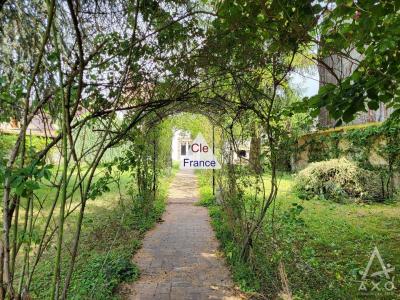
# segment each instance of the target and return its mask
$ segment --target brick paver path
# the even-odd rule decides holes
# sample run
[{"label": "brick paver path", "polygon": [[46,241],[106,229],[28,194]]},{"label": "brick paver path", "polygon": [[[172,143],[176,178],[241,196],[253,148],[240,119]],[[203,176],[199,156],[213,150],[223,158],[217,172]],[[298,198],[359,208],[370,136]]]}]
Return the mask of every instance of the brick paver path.
[{"label": "brick paver path", "polygon": [[135,255],[134,260],[141,270],[141,277],[136,283],[124,285],[121,289],[122,297],[126,299],[169,299],[173,300],[188,299],[243,299],[233,287],[229,271],[225,265],[222,257],[218,256],[218,242],[210,225],[210,221],[206,207],[193,206],[198,200],[198,191],[196,177],[192,171],[179,171],[170,187],[167,209],[163,217],[164,222],[159,224],[147,234],[144,240],[142,249]]}]

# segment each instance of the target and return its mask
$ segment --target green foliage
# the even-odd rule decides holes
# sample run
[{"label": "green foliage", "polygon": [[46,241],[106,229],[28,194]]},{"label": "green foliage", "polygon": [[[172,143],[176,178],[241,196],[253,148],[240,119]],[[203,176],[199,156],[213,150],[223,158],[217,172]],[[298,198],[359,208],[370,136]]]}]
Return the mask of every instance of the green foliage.
[{"label": "green foliage", "polygon": [[[252,243],[250,258],[246,263],[240,258],[241,246],[235,240],[235,234],[232,229],[226,207],[210,201],[211,188],[209,182],[210,176],[205,172],[200,172],[199,177],[201,197],[200,203],[204,203],[208,206],[210,215],[212,219],[212,225],[221,244],[225,257],[231,268],[234,281],[244,291],[248,292],[256,297],[260,294],[264,297],[275,298],[281,291],[281,284],[278,269],[281,262],[285,264],[290,286],[296,297],[303,298],[309,298],[309,293],[316,295],[327,294],[321,299],[328,299],[338,292],[324,292],[322,287],[325,282],[317,275],[306,269],[319,267],[319,261],[316,257],[316,250],[310,245],[303,248],[304,243],[308,240],[307,229],[303,215],[304,207],[298,203],[292,203],[283,209],[275,212],[273,224],[267,222]],[[268,219],[272,217],[270,213]]]},{"label": "green foliage", "polygon": [[310,42],[312,38],[308,31],[314,27],[318,14],[323,10],[319,4],[315,5],[310,1],[277,1],[279,0],[265,2],[253,1],[232,1],[225,1],[218,6],[218,10],[219,18],[216,18],[213,23],[216,34],[219,40],[219,49],[212,48],[213,51],[209,58],[214,58],[220,63],[232,58],[232,63],[236,64],[241,67],[253,67],[258,68],[263,62],[263,56],[265,59],[265,45],[268,44],[268,54],[279,53],[287,53],[295,49],[301,44]]},{"label": "green foliage", "polygon": [[232,269],[232,275],[235,282],[239,284],[239,286],[243,291],[252,292],[256,291],[261,287],[258,279],[252,271],[251,267],[240,259],[241,246],[234,241],[233,234],[230,227],[228,226],[227,217],[220,205],[214,205],[209,207],[210,215],[212,219],[212,225],[221,244],[221,247],[224,252],[226,258]]},{"label": "green foliage", "polygon": [[216,205],[216,199],[212,192],[212,189],[210,179],[212,175],[211,174],[212,171],[208,170],[196,170],[196,174],[198,177],[200,193],[201,197],[197,204],[198,205],[206,207],[211,207],[215,205]]},{"label": "green foliage", "polygon": [[[101,132],[95,131],[95,129],[99,128],[103,128],[104,124],[96,120],[90,122],[82,128],[78,135],[75,138],[75,149],[78,156],[83,156],[84,162],[88,164],[95,158],[96,154],[96,146],[102,140],[103,136]],[[123,144],[119,144],[107,150],[101,159],[101,163],[105,164],[113,161],[115,157],[121,156],[125,150],[129,148],[130,144],[129,142]],[[93,151],[87,151],[91,149]]]},{"label": "green foliage", "polygon": [[92,199],[93,200],[98,197],[102,195],[105,193],[110,191],[109,185],[113,179],[109,170],[107,170],[104,174],[104,175],[100,177],[97,181],[92,184],[89,191],[88,192],[88,199]]},{"label": "green foliage", "polygon": [[43,179],[50,180],[51,174],[52,165],[47,165],[43,162],[32,161],[31,164],[23,168],[20,168],[13,172],[11,178],[11,187],[13,188],[16,195],[26,197],[31,194],[34,190],[38,190],[40,187],[39,182]]},{"label": "green foliage", "polygon": [[0,163],[3,164],[6,157],[6,155],[8,155],[10,150],[15,143],[16,139],[16,136],[12,135],[5,134],[1,133],[0,136]]},{"label": "green foliage", "polygon": [[9,122],[10,118],[14,118],[18,120],[21,116],[20,106],[24,103],[22,102],[22,98],[24,94],[20,78],[15,82],[11,84],[7,84],[9,79],[5,76],[3,76],[1,69],[0,71],[0,122]]},{"label": "green foliage", "polygon": [[[32,194],[32,192],[40,188],[40,182],[44,180],[48,180],[51,178],[53,165],[48,164],[44,161],[39,161],[35,160],[35,152],[41,150],[45,147],[46,141],[44,138],[38,137],[31,137],[29,142],[27,154],[25,158],[25,167],[21,168],[15,168],[11,173],[11,187],[16,195],[26,197]],[[3,181],[6,174],[6,162],[5,157],[8,156],[16,141],[17,135],[0,134],[0,180]],[[3,188],[1,185],[0,190]]]},{"label": "green foliage", "polygon": [[[17,139],[17,135],[12,134],[8,134],[0,132],[0,165],[5,163],[5,160],[9,154],[13,147]],[[28,158],[32,157],[37,152],[43,150],[48,142],[46,138],[35,136],[27,136],[27,142],[26,140],[28,150],[27,157]]]},{"label": "green foliage", "polygon": [[[79,262],[73,276],[69,293],[69,299],[111,299],[116,287],[122,282],[136,280],[139,276],[139,271],[136,265],[133,264],[131,258],[132,252],[127,249],[114,249],[108,252],[99,252],[93,251],[84,254],[84,262]],[[48,262],[43,262],[38,271],[42,276],[34,281],[32,289],[35,297],[43,299],[49,297],[48,283],[51,279],[52,264]],[[68,260],[64,258],[63,260],[64,272],[68,265]]]},{"label": "green foliage", "polygon": [[398,46],[400,42],[400,19],[398,15],[399,5],[398,1],[359,1],[334,1],[324,16],[323,20],[319,25],[320,33],[323,37],[323,41],[319,47],[319,51],[322,58],[337,54],[345,59],[349,56],[349,49],[353,49],[362,57],[354,72],[337,86],[330,84],[323,87],[317,95],[310,99],[309,105],[315,109],[315,115],[317,115],[320,107],[326,107],[329,111],[332,118],[346,122],[350,122],[358,111],[366,111],[366,107],[373,110],[378,109],[380,101],[390,107],[396,108],[394,115],[399,115],[400,96],[398,87],[400,76],[398,68],[400,61],[400,52]]},{"label": "green foliage", "polygon": [[[165,209],[165,199],[167,194],[168,178],[162,177],[157,177],[157,190],[154,195],[152,190],[153,170],[150,166],[153,161],[153,141],[157,141],[159,132],[156,127],[140,138],[135,138],[134,142],[122,152],[125,156],[116,156],[113,160],[104,162],[92,185],[88,195],[90,199],[97,199],[94,203],[98,203],[116,193],[116,184],[118,180],[123,179],[119,187],[123,192],[116,197],[122,197],[117,205],[109,211],[101,211],[95,215],[86,213],[81,244],[69,291],[69,299],[110,299],[114,297],[115,289],[121,282],[138,279],[139,271],[130,258],[141,245],[140,240],[146,231],[150,229],[160,218]],[[49,298],[48,289],[44,288],[51,279],[52,259],[52,254],[39,264],[32,284],[32,292],[35,297],[42,298]],[[70,261],[69,256],[62,256],[62,279],[66,274]],[[170,149],[168,145],[155,150],[167,152],[164,156],[170,155]],[[167,126],[165,130],[166,138],[170,139],[173,131]],[[163,165],[160,161],[156,168],[157,174]],[[141,183],[137,180],[139,170],[140,180],[146,181]],[[144,190],[151,193],[151,197],[143,193]],[[128,174],[133,177],[126,181]],[[159,126],[160,130],[165,127]]]},{"label": "green foliage", "polygon": [[[356,1],[336,1],[331,13],[324,5],[326,1],[272,0],[267,2],[234,0],[202,2],[184,1],[156,1],[122,2],[116,5],[113,1],[75,3],[76,11],[66,9],[56,0],[55,17],[45,10],[40,0],[1,3],[1,37],[5,42],[0,45],[0,122],[15,116],[20,122],[32,113],[50,115],[53,121],[72,124],[72,139],[63,138],[63,153],[74,147],[85,164],[76,162],[82,168],[111,145],[100,163],[113,162],[116,155],[125,157],[118,161],[119,173],[128,172],[132,175],[131,202],[125,212],[139,233],[152,226],[163,207],[157,202],[159,178],[163,168],[170,167],[170,127],[158,128],[157,124],[167,115],[184,111],[200,112],[220,123],[228,133],[234,135],[240,126],[248,127],[254,122],[262,123],[270,142],[269,149],[270,167],[279,160],[276,153],[284,153],[283,166],[288,160],[290,143],[273,141],[286,134],[291,124],[281,124],[284,106],[276,103],[285,104],[290,74],[293,70],[295,57],[307,53],[322,32],[326,46],[320,49],[322,55],[329,55],[331,50],[347,50],[354,45],[359,53],[364,54],[364,61],[339,90],[330,85],[321,90],[320,98],[312,99],[313,107],[327,106],[336,115],[348,121],[355,111],[363,109],[366,96],[369,108],[376,108],[379,100],[390,104],[398,99],[398,32],[397,4]],[[236,278],[249,288],[260,289],[262,285],[251,283],[250,267],[238,261],[237,243],[257,218],[261,182],[250,178],[246,169],[233,167],[224,176],[227,208],[220,214],[215,210],[215,218],[220,218],[221,238],[226,240],[225,249],[237,266]],[[13,195],[27,196],[40,188],[38,181],[49,178],[51,172],[40,165],[29,167],[38,149],[28,152],[27,168],[18,169],[18,160],[12,168],[13,192],[3,203],[13,205]],[[134,276],[135,270],[121,268],[122,260],[98,272],[98,279],[106,288],[95,297],[109,297],[111,288],[127,274]],[[95,268],[108,257],[102,250],[89,258],[89,268],[81,266],[83,282],[93,285]],[[94,180],[88,197],[100,199],[110,190],[111,174]],[[300,215],[304,213],[298,204],[281,221],[301,229]],[[390,135],[391,141],[386,153],[395,166],[396,135]],[[25,214],[25,224],[29,220],[35,223],[43,211],[35,202],[35,216]],[[77,195],[73,191],[68,200],[62,192],[61,212],[67,199],[69,212]],[[72,287],[78,286],[78,298],[93,297],[74,280]],[[199,122],[190,128],[195,132],[209,127],[209,122]],[[72,159],[65,162],[63,177],[67,188],[66,173],[74,163]],[[362,15],[350,24],[351,16],[358,11],[356,7],[361,7]],[[63,213],[61,213],[59,243],[62,244]],[[59,175],[52,186],[63,186]],[[5,277],[5,285],[11,286],[11,278]],[[212,199],[208,198],[205,203],[214,207]],[[89,224],[92,219],[85,216],[84,224]],[[388,177],[393,176],[393,169],[388,168]],[[50,239],[48,249],[51,254],[53,244]],[[127,142],[126,148],[120,147],[120,141]],[[5,238],[11,236],[5,225]],[[111,218],[115,226],[119,228],[120,224]],[[7,175],[0,167],[0,176]],[[73,172],[71,186],[76,178]],[[262,253],[259,246],[253,250]],[[15,35],[15,27],[21,34]],[[118,252],[117,257],[126,257]],[[55,203],[58,199],[48,198]]]},{"label": "green foliage", "polygon": [[[160,178],[159,191],[151,209],[146,213],[138,208],[127,196],[130,178],[124,173],[123,178],[123,202],[118,204],[109,201],[115,197],[119,197],[115,183],[111,183],[110,191],[98,196],[93,207],[88,203],[89,211],[84,220],[84,226],[75,271],[74,271],[68,296],[69,299],[117,299],[115,292],[119,284],[136,280],[140,273],[137,267],[132,261],[132,256],[141,246],[141,241],[146,231],[153,227],[156,222],[161,216],[165,209],[165,201],[169,184],[173,176]],[[48,283],[52,277],[53,259],[51,255],[47,255],[43,261],[39,263],[33,282],[32,291],[32,296],[39,299],[45,299],[49,297]],[[69,255],[64,255],[62,263],[62,277],[64,277],[68,268],[70,260]],[[106,200],[106,210],[102,209],[98,202]]]},{"label": "green foliage", "polygon": [[71,299],[81,299],[89,296],[94,299],[105,299],[111,297],[114,290],[122,281],[131,281],[137,279],[139,276],[139,269],[131,262],[131,252],[120,250],[114,250],[110,253],[95,254],[87,259],[86,263],[81,270],[74,275],[74,285],[72,285],[70,292],[72,296]]},{"label": "green foliage", "polygon": [[116,287],[123,281],[131,281],[137,279],[139,276],[139,270],[131,261],[131,252],[115,250],[109,253],[99,254],[94,254],[88,258],[85,265],[79,271],[74,274],[73,283],[70,290],[71,299],[80,299],[84,298],[101,299],[111,298]]},{"label": "green foliage", "polygon": [[347,159],[343,158],[312,163],[297,174],[296,181],[296,190],[300,196],[309,199],[315,196],[319,196],[337,202],[343,202],[356,199],[365,200],[382,201],[383,197],[382,192],[382,184],[379,177],[371,171],[364,170],[358,167]]},{"label": "green foliage", "polygon": [[[143,233],[152,228],[156,221],[158,221],[165,209],[165,202],[158,200],[153,203],[150,209],[143,209],[142,204],[142,199],[137,198],[134,199],[132,204],[130,222],[138,227],[139,232]],[[165,200],[166,192],[167,191],[163,190],[159,192],[159,197]]]},{"label": "green foliage", "polygon": [[313,121],[310,115],[302,113],[293,113],[292,109],[292,105],[295,105],[299,103],[299,99],[293,97],[289,99],[289,103],[285,105],[282,109],[288,111],[288,115],[283,115],[280,121],[275,124],[276,128],[276,134],[277,150],[278,170],[286,172],[291,171],[291,161],[293,153],[296,153],[297,149],[298,139],[303,135],[309,132]]},{"label": "green foliage", "polygon": [[[234,234],[230,229],[224,206],[214,205],[209,207],[213,225],[227,260],[232,270],[234,280],[243,289],[255,293],[255,297],[270,299],[279,298],[282,284],[278,269],[281,262],[284,265],[288,279],[289,286],[294,299],[358,299],[365,296],[358,291],[360,278],[359,271],[365,269],[374,246],[378,247],[386,263],[389,262],[393,265],[400,263],[399,242],[396,238],[396,230],[400,225],[398,218],[400,202],[389,204],[376,203],[366,204],[351,204],[344,205],[330,201],[315,199],[305,201],[298,198],[296,194],[290,192],[294,184],[292,176],[286,175],[280,179],[280,188],[277,201],[261,231],[253,242],[250,260],[244,264],[238,259],[237,252],[239,247],[234,241]],[[209,173],[201,172],[199,176],[201,199],[207,199],[211,193]],[[396,291],[387,294],[383,299],[397,299]],[[398,278],[394,283],[398,286]]]}]

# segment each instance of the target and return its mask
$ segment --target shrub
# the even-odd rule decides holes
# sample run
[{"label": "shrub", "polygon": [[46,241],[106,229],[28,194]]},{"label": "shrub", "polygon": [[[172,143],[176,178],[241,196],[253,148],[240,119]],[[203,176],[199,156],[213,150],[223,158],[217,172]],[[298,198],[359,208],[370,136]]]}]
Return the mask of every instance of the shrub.
[{"label": "shrub", "polygon": [[371,171],[365,170],[359,167],[354,163],[344,158],[334,159],[312,163],[303,170],[299,172],[296,178],[295,188],[301,198],[309,199],[315,196],[321,196],[327,199],[339,202],[346,200],[364,200],[381,201],[383,197],[382,195],[381,182],[379,175]]},{"label": "shrub", "polygon": [[74,299],[111,299],[112,295],[116,288],[121,282],[134,280],[139,277],[139,270],[136,265],[133,264],[131,260],[132,253],[126,249],[119,250],[117,249],[109,252],[100,254],[92,253],[74,274],[73,282],[71,282],[70,297]]}]

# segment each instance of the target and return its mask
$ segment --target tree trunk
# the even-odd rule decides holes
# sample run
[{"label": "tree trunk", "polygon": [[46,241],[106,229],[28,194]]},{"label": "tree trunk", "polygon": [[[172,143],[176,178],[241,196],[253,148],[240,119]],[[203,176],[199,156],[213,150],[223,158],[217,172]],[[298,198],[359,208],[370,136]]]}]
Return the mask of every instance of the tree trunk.
[{"label": "tree trunk", "polygon": [[252,130],[250,145],[250,147],[249,162],[251,167],[256,174],[261,174],[262,170],[260,158],[261,154],[261,143],[260,132],[259,128],[257,124],[254,124]]}]

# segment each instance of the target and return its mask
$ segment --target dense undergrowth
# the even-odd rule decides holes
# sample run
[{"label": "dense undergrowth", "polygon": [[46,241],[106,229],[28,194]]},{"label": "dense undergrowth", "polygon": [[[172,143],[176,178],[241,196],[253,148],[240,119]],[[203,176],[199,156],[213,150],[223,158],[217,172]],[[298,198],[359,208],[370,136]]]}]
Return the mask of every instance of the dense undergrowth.
[{"label": "dense undergrowth", "polygon": [[[158,195],[151,209],[146,212],[137,208],[136,200],[129,195],[133,191],[129,191],[129,176],[122,176],[121,193],[123,199],[119,199],[120,195],[116,186],[111,187],[111,191],[94,200],[88,204],[88,212],[84,221],[83,235],[80,243],[79,252],[68,295],[68,299],[117,299],[115,292],[119,284],[126,281],[132,281],[138,278],[140,274],[138,268],[132,261],[132,256],[141,247],[141,240],[148,229],[152,228],[165,210],[165,201],[169,184],[175,172],[168,176],[163,176],[160,180]],[[37,299],[48,299],[50,295],[48,286],[52,279],[53,255],[47,255],[44,261],[40,263],[34,277],[31,296]],[[70,255],[64,253],[62,264],[62,276],[65,276],[70,260]],[[72,236],[68,236],[65,243],[71,243]],[[74,226],[71,218],[69,226]]]},{"label": "dense undergrowth", "polygon": [[[358,291],[362,272],[366,267],[374,247],[378,248],[385,262],[395,266],[400,264],[400,242],[398,234],[400,226],[398,216],[400,212],[400,202],[394,202],[367,204],[341,204],[321,199],[301,200],[291,191],[294,183],[291,175],[283,175],[279,182],[280,191],[277,200],[266,219],[263,228],[253,242],[249,261],[244,262],[239,259],[240,247],[233,239],[233,234],[227,223],[227,218],[222,205],[218,204],[212,194],[209,172],[198,172],[201,197],[200,204],[208,207],[214,228],[222,249],[231,268],[234,280],[243,290],[253,293],[263,299],[279,298],[282,290],[282,282],[279,273],[280,264],[285,268],[291,293],[294,299],[357,299],[365,297],[376,299],[399,299],[398,290],[384,291],[382,283],[380,291],[371,291],[371,286],[367,286],[369,291],[365,293]],[[394,286],[399,286],[398,278],[394,277]]]}]

